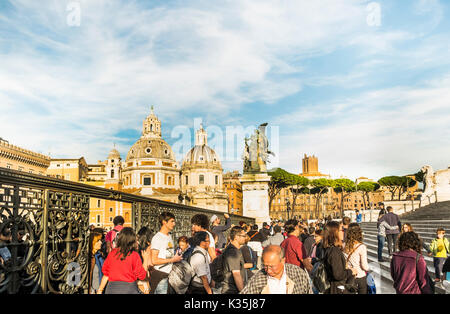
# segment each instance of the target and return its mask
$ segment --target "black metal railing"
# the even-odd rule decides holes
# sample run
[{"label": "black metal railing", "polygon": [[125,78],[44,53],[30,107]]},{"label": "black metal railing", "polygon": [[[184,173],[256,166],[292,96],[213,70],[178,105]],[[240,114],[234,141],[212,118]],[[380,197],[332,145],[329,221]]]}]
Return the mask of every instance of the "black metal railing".
[{"label": "black metal railing", "polygon": [[[0,293],[88,293],[90,281],[89,230],[89,203],[91,198],[103,199],[128,203],[132,203],[132,226],[137,231],[144,225],[157,232],[160,228],[158,219],[160,212],[169,211],[176,216],[176,226],[173,232],[173,238],[191,234],[191,217],[199,213],[207,214],[208,218],[215,214],[219,216],[224,213],[162,201],[145,197],[74,182],[21,172],[0,167]],[[236,215],[230,215],[233,224],[237,225],[239,221],[254,223],[255,219]]]}]

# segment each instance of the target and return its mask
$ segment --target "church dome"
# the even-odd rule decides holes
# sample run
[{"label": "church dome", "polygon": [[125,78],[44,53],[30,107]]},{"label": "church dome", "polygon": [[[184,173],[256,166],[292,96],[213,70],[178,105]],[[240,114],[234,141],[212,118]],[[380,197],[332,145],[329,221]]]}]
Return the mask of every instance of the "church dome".
[{"label": "church dome", "polygon": [[163,139],[161,137],[161,123],[157,116],[154,114],[154,110],[152,105],[150,115],[146,117],[143,123],[143,127],[142,134],[140,138],[130,149],[127,155],[126,160],[127,161],[134,159],[144,159],[148,158],[161,159],[168,159],[172,161],[176,161],[176,157],[168,143]]},{"label": "church dome", "polygon": [[171,148],[166,141],[161,138],[153,138],[151,139],[142,137],[132,146],[127,155],[126,161],[133,159],[154,158],[159,159],[168,159],[176,161],[175,156]]},{"label": "church dome", "polygon": [[183,164],[187,164],[191,165],[198,164],[214,164],[220,166],[220,163],[219,159],[217,155],[213,149],[206,145],[196,145],[187,153],[183,161]]},{"label": "church dome", "polygon": [[183,168],[201,168],[206,166],[216,168],[221,170],[221,163],[215,151],[207,145],[207,134],[205,130],[201,127],[196,133],[196,144],[186,155],[183,161]]}]

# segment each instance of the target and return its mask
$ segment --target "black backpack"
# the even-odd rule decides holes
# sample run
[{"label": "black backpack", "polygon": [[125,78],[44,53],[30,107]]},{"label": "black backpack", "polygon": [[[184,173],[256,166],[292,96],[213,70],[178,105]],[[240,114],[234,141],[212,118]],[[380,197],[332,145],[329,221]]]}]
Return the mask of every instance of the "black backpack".
[{"label": "black backpack", "polygon": [[322,260],[320,260],[315,263],[312,271],[311,272],[311,276],[312,282],[315,288],[321,293],[325,293],[325,291],[329,289],[331,285],[330,284],[326,270],[325,266]]},{"label": "black backpack", "polygon": [[320,292],[318,293],[323,293],[331,287],[326,268],[324,263],[326,256],[326,254],[322,254],[322,258],[317,257],[317,261],[314,265],[310,275],[311,277],[312,283],[315,288]]},{"label": "black backpack", "polygon": [[[100,253],[104,259],[106,259],[108,255],[107,246],[107,241],[106,243],[104,236],[101,241],[102,241],[101,247],[100,249]],[[116,235],[112,243],[116,244],[116,243],[119,233],[120,232],[115,229],[112,230],[116,232]]]},{"label": "black backpack", "polygon": [[222,282],[225,278],[224,264],[223,262],[224,256],[223,258],[224,253],[222,253],[214,259],[210,265],[210,269],[211,277],[214,281],[214,282],[218,283]]},{"label": "black backpack", "polygon": [[104,258],[102,259],[106,259],[107,255],[108,255],[106,242],[103,238],[102,240],[101,247],[99,251],[101,255]]}]

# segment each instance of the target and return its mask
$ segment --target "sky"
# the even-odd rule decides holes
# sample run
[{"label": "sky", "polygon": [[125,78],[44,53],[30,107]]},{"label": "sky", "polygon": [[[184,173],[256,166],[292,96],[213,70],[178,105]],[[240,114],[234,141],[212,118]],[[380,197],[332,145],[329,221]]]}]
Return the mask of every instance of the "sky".
[{"label": "sky", "polygon": [[450,1],[428,0],[371,1],[355,0],[192,0],[188,1],[162,0],[143,1],[117,0],[1,0],[0,5],[0,137],[15,145],[58,158],[78,158],[82,156],[91,164],[105,159],[114,145],[124,159],[141,134],[143,121],[150,112],[151,105],[162,124],[162,136],[171,146],[180,162],[194,142],[194,131],[201,121],[209,136],[209,143],[218,153],[225,171],[242,169],[243,139],[262,123],[268,122],[267,134],[274,155],[267,168],[280,167],[293,173],[300,173],[303,154],[319,157],[319,171],[337,178],[342,176],[354,179],[362,176],[377,180],[383,176],[413,174],[426,164],[436,169],[446,169],[450,164]]}]

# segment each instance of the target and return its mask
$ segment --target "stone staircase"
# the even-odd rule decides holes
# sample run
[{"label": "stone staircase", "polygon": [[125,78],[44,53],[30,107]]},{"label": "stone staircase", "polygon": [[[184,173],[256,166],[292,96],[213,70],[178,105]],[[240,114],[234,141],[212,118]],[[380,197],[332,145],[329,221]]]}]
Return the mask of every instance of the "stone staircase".
[{"label": "stone staircase", "polygon": [[[443,203],[432,204],[419,209],[413,212],[400,216],[401,223],[410,223],[415,231],[419,234],[425,245],[429,245],[435,237],[437,227],[443,227],[450,234],[450,202],[441,202]],[[377,226],[376,222],[360,223],[364,233],[364,241],[368,250],[368,261],[372,271],[373,276],[380,281],[392,285],[393,283],[390,271],[390,260],[388,256],[387,242],[383,249],[383,257],[388,262],[378,262],[377,251]],[[435,272],[433,262],[433,258],[428,256],[425,250],[423,252],[431,278],[435,279]],[[445,288],[441,282],[436,285],[436,293],[441,294],[445,293]],[[390,294],[392,291],[388,289]]]},{"label": "stone staircase", "polygon": [[443,220],[450,219],[450,201],[444,201],[446,202],[441,202],[433,204],[428,205],[411,212],[409,212],[400,216],[401,220],[412,220],[416,221],[425,220]]}]

